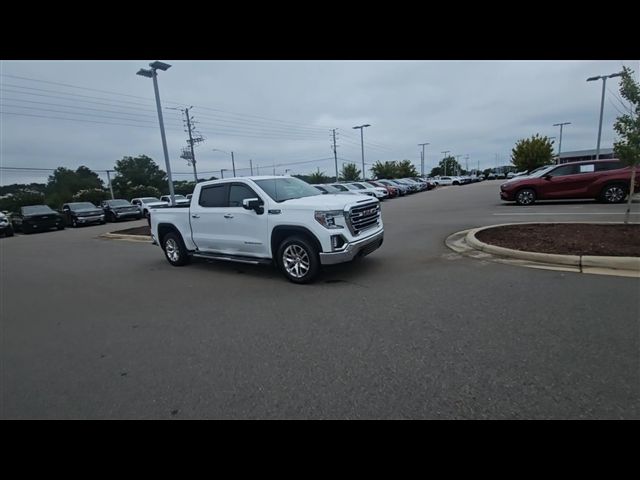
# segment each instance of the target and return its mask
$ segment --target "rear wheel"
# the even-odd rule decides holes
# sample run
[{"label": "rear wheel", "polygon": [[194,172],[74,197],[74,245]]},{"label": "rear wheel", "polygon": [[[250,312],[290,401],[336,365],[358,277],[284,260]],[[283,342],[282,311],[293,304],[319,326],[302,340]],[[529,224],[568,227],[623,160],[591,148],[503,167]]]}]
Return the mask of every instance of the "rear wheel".
[{"label": "rear wheel", "polygon": [[281,244],[278,250],[278,264],[282,272],[291,282],[296,283],[303,284],[312,282],[320,271],[320,264],[317,250],[308,239],[299,236],[293,236],[284,240]]},{"label": "rear wheel", "polygon": [[606,186],[603,190],[600,197],[601,201],[605,203],[619,203],[623,202],[627,194],[627,190],[625,186],[621,184],[612,184]]},{"label": "rear wheel", "polygon": [[536,199],[536,192],[532,189],[523,189],[518,191],[515,197],[517,204],[522,205],[530,205],[534,203]]},{"label": "rear wheel", "polygon": [[162,243],[162,247],[165,253],[165,255],[170,264],[174,266],[182,266],[188,264],[190,260],[188,253],[180,235],[174,232],[170,232],[164,236]]},{"label": "rear wheel", "polygon": [[10,224],[5,233],[5,236],[8,237],[14,236],[14,231],[12,226]]}]

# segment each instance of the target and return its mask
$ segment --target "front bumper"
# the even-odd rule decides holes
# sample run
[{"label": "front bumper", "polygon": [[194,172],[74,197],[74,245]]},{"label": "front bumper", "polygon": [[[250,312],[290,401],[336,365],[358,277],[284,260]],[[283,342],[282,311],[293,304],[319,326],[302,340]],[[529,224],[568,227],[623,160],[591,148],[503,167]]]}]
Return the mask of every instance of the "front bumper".
[{"label": "front bumper", "polygon": [[343,250],[336,252],[319,253],[321,265],[328,265],[349,262],[359,255],[367,255],[381,246],[383,242],[384,230],[382,230],[374,235],[348,244]]},{"label": "front bumper", "polygon": [[514,200],[510,192],[500,190],[500,196],[501,200],[508,201],[512,201]]},{"label": "front bumper", "polygon": [[114,216],[117,218],[141,218],[142,216],[142,212],[140,211],[130,211],[120,212],[114,211]]},{"label": "front bumper", "polygon": [[77,217],[76,218],[77,223],[83,224],[88,223],[103,222],[104,220],[104,215],[95,215],[97,216]]}]

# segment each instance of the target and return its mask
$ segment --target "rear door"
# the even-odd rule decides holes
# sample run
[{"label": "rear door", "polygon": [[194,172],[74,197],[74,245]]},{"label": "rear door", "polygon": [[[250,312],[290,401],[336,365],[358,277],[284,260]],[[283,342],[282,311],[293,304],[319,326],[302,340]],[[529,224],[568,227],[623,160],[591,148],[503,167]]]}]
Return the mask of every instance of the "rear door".
[{"label": "rear door", "polygon": [[189,210],[192,239],[197,248],[202,251],[221,252],[224,250],[224,246],[225,210],[228,206],[228,201],[229,183],[222,183],[202,187],[198,198],[193,200]]},{"label": "rear door", "polygon": [[593,163],[587,164],[566,164],[559,167],[550,172],[551,178],[541,180],[541,189],[542,196],[546,199],[580,198],[586,196],[587,187],[593,180],[597,174]]}]

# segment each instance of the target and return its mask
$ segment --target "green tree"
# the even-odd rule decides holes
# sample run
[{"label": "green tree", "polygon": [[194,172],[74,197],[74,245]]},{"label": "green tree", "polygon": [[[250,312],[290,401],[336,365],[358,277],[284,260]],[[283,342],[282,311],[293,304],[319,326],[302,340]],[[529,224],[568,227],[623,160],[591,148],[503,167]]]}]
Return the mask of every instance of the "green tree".
[{"label": "green tree", "polygon": [[371,171],[375,178],[380,179],[392,179],[397,178],[398,167],[396,161],[386,161],[384,162],[378,161],[372,166]]},{"label": "green tree", "polygon": [[103,189],[96,189],[89,189],[81,190],[75,194],[73,196],[72,200],[75,202],[90,202],[98,206],[103,200],[110,198],[110,193]]},{"label": "green tree", "polygon": [[328,177],[325,173],[320,171],[318,167],[316,172],[311,173],[308,177],[308,183],[313,184],[321,184],[326,183],[330,181],[330,177]]},{"label": "green tree", "polygon": [[357,169],[357,165],[349,163],[344,165],[340,173],[341,180],[348,181],[355,181],[360,179],[361,171]]},{"label": "green tree", "polygon": [[546,136],[542,137],[537,134],[527,139],[520,139],[512,150],[511,161],[518,171],[529,171],[537,168],[541,166],[548,165],[553,163],[553,142]]},{"label": "green tree", "polygon": [[122,159],[117,161],[115,167],[116,175],[112,182],[113,188],[118,191],[119,196],[127,198],[133,198],[137,196],[133,194],[132,188],[139,186],[148,186],[163,191],[168,190],[167,180],[167,176],[151,158],[145,155],[134,157],[126,156]]},{"label": "green tree", "polygon": [[196,183],[193,181],[173,181],[175,194],[185,195],[193,193]]},{"label": "green tree", "polygon": [[11,194],[4,198],[0,199],[0,211],[7,211],[17,213],[22,206],[35,205],[40,205],[44,203],[44,194],[32,191],[19,191],[14,194]]},{"label": "green tree", "polygon": [[460,165],[453,156],[449,156],[442,159],[439,163],[439,168],[442,173],[440,174],[443,175],[450,176],[455,175],[462,170]]},{"label": "green tree", "polygon": [[397,174],[398,178],[416,177],[419,175],[413,163],[409,160],[403,160],[397,163]]},{"label": "green tree", "polygon": [[625,107],[629,112],[619,116],[614,124],[614,128],[619,137],[614,143],[614,150],[617,157],[625,164],[631,167],[631,180],[627,208],[625,218],[627,224],[629,220],[632,198],[635,191],[636,175],[636,169],[640,161],[640,85],[632,76],[634,72],[628,67],[624,67],[620,85],[620,94],[627,101],[629,105]]},{"label": "green tree", "polygon": [[158,198],[162,195],[160,190],[156,187],[145,185],[137,185],[129,188],[130,198],[150,197],[154,197]]},{"label": "green tree", "polygon": [[85,166],[81,166],[76,171],[63,167],[58,167],[49,178],[45,189],[46,197],[46,203],[54,208],[58,208],[64,203],[72,201],[74,195],[82,190],[102,189],[104,184],[97,174]]}]

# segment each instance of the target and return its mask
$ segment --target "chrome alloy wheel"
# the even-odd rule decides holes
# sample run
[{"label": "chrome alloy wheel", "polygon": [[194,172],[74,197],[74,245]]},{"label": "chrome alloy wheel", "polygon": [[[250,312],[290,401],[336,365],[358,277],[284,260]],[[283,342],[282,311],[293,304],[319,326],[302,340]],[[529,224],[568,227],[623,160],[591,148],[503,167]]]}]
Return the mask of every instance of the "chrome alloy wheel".
[{"label": "chrome alloy wheel", "polygon": [[534,199],[534,195],[532,191],[530,190],[524,190],[518,193],[518,199],[519,203],[523,205],[527,205],[533,203]]},{"label": "chrome alloy wheel", "polygon": [[284,267],[288,274],[295,278],[302,278],[307,274],[310,268],[310,262],[309,255],[303,247],[294,244],[289,246],[284,250],[283,255]]},{"label": "chrome alloy wheel", "polygon": [[621,187],[617,185],[613,185],[605,189],[604,195],[606,202],[611,203],[617,203],[621,201],[625,196],[625,190]]},{"label": "chrome alloy wheel", "polygon": [[165,244],[165,251],[168,258],[173,262],[177,262],[180,257],[180,253],[178,245],[176,241],[172,238],[169,238]]}]

